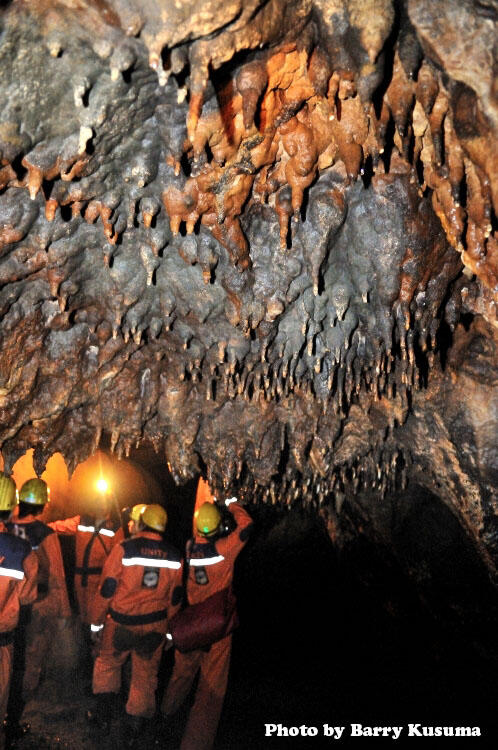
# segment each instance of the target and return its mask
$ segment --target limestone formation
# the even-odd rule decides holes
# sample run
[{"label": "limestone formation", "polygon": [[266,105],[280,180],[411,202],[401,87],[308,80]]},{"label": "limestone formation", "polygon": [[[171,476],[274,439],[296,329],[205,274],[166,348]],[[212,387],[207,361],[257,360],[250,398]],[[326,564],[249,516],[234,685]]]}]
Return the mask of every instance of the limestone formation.
[{"label": "limestone formation", "polygon": [[235,2],[151,0],[11,1],[0,9],[0,444],[7,472],[30,446],[40,473],[50,455],[60,451],[71,469],[94,452],[105,434],[119,456],[142,442],[163,452],[178,483],[203,471],[217,491],[237,492],[253,501],[326,506],[339,515],[342,496],[368,495],[371,516],[387,492],[415,478],[446,501],[468,532],[492,573],[496,567],[497,407],[498,199],[496,2],[471,0],[282,0]]}]

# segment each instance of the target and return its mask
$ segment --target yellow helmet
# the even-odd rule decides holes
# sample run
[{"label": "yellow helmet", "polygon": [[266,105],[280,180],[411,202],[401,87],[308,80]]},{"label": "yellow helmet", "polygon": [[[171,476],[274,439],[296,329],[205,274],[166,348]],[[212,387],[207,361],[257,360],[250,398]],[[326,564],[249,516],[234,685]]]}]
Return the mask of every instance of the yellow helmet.
[{"label": "yellow helmet", "polygon": [[[145,506],[141,514],[140,519],[144,525],[157,531],[162,532],[165,530],[167,522],[167,514],[165,509],[160,504],[151,504]],[[132,511],[133,513],[134,507]]]},{"label": "yellow helmet", "polygon": [[204,502],[194,515],[197,531],[204,536],[209,536],[213,534],[217,531],[221,521],[221,515],[218,508],[215,504],[208,502]]},{"label": "yellow helmet", "polygon": [[19,501],[35,505],[44,505],[49,502],[48,490],[46,482],[44,480],[37,478],[32,478],[23,484],[19,493]]},{"label": "yellow helmet", "polygon": [[0,472],[0,511],[12,510],[17,503],[16,486],[14,480],[10,477],[6,476],[4,473]]},{"label": "yellow helmet", "polygon": [[129,517],[131,521],[138,522],[141,516],[143,512],[147,506],[147,504],[141,503],[133,506],[130,512]]}]

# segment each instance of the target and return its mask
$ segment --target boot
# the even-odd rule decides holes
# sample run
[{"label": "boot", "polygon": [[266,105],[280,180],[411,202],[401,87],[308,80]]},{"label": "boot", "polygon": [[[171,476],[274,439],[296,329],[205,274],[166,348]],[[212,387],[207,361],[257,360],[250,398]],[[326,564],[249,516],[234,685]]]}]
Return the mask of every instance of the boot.
[{"label": "boot", "polygon": [[96,695],[95,707],[86,712],[86,720],[94,729],[103,734],[108,734],[110,730],[115,703],[117,694],[113,693],[102,693]]},{"label": "boot", "polygon": [[142,717],[134,716],[127,714],[124,724],[124,737],[123,746],[131,750],[139,747],[143,738],[146,722],[146,720]]},{"label": "boot", "polygon": [[15,743],[23,738],[27,734],[31,731],[31,726],[28,722],[9,721],[8,716],[3,724],[5,739],[5,748],[15,747]]}]

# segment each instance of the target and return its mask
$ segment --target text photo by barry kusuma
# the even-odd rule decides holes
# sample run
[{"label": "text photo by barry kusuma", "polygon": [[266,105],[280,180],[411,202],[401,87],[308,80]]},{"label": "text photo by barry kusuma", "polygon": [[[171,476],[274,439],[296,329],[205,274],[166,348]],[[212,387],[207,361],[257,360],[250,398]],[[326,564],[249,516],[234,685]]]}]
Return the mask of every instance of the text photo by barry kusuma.
[{"label": "text photo by barry kusuma", "polygon": [[336,726],[326,723],[319,725],[286,726],[278,723],[264,723],[264,737],[269,738],[322,738],[340,740],[351,738],[389,738],[395,740],[414,737],[423,738],[479,737],[491,736],[483,726],[464,726],[450,725],[444,726],[426,725],[419,723],[409,723],[404,725],[390,726],[374,726],[352,723],[340,726]]}]

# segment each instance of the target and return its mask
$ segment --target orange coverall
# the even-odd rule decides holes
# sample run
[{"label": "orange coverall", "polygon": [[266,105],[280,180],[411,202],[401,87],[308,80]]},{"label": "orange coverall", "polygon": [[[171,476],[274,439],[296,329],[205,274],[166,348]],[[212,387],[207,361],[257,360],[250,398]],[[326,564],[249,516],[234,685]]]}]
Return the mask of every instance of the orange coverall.
[{"label": "orange coverall", "polygon": [[[37,585],[38,561],[28,542],[17,538],[7,532],[6,526],[0,521],[0,725],[2,727],[6,712],[9,694],[13,663],[13,649],[14,631],[18,623],[20,606],[31,604],[36,600],[37,592]],[[0,748],[3,750],[5,743],[3,728],[0,732]]]},{"label": "orange coverall", "polygon": [[75,590],[81,621],[87,625],[91,624],[90,608],[97,594],[104,563],[113,547],[124,538],[123,531],[119,522],[108,519],[97,525],[95,519],[89,516],[77,516],[47,524],[58,533],[75,534]]},{"label": "orange coverall", "polygon": [[169,617],[178,609],[182,598],[181,579],[181,560],[179,552],[164,541],[161,534],[150,531],[143,531],[115,546],[104,565],[100,589],[92,607],[92,623],[96,625],[105,624],[100,650],[94,664],[93,683],[93,694],[118,693],[121,685],[121,667],[131,654],[131,682],[126,711],[129,715],[150,718],[155,714],[155,691],[157,687],[157,676]]},{"label": "orange coverall", "polygon": [[[200,650],[184,653],[176,651],[174,669],[160,710],[167,716],[173,715],[182,705],[189,693],[198,670],[200,674],[194,703],[191,709],[181,744],[181,750],[208,750],[213,745],[225,695],[228,677],[232,638],[231,634],[211,645],[208,651]],[[189,604],[199,603],[232,583],[235,560],[247,541],[252,521],[247,512],[236,502],[228,506],[237,524],[236,529],[227,536],[212,542],[198,534],[187,545],[187,559],[189,563],[189,573],[187,583],[187,595]]]},{"label": "orange coverall", "polygon": [[32,607],[31,618],[26,630],[25,670],[23,681],[23,692],[28,694],[37,688],[45,659],[55,638],[58,618],[70,617],[71,612],[67,592],[61,549],[57,535],[49,526],[31,514],[7,524],[7,529],[17,536],[30,542],[38,561],[38,596]]}]

